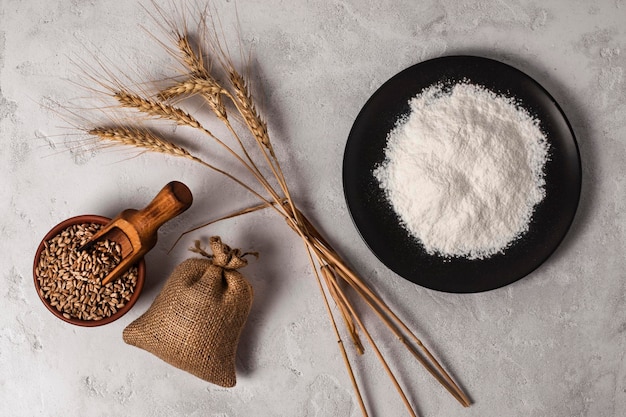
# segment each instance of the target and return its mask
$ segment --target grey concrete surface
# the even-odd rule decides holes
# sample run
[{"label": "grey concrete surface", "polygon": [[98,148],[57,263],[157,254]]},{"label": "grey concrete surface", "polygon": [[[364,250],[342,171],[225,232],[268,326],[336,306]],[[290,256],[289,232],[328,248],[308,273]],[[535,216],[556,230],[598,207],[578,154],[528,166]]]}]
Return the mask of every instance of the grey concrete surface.
[{"label": "grey concrete surface", "polygon": [[[626,1],[551,0],[533,3],[517,0],[327,1],[214,1],[226,37],[238,57],[237,44],[251,51],[250,71],[262,109],[297,200],[338,249],[437,354],[475,401],[465,410],[420,368],[368,311],[362,312],[420,416],[510,416],[591,417],[618,416],[626,414],[626,309],[625,304],[626,144]],[[160,32],[139,1],[47,0],[3,0],[0,4],[0,267],[0,416],[298,416],[361,416],[302,243],[286,225],[270,212],[260,212],[218,224],[189,235],[168,254],[176,238],[187,229],[256,201],[224,180],[186,161],[121,149],[91,150],[63,116],[77,99],[91,94],[79,85],[98,87],[84,77],[85,67],[99,60],[133,77],[139,68],[158,78],[172,73],[174,61],[147,34]],[[341,179],[343,148],[352,124],[362,105],[383,82],[404,68],[428,58],[459,53],[481,55],[510,63],[538,80],[554,96],[570,120],[580,145],[584,177],[580,206],[572,228],[554,255],[535,272],[510,286],[485,293],[460,295],[435,292],[412,284],[389,271],[371,254],[353,225],[344,200]],[[74,215],[90,213],[112,216],[125,207],[143,207],[158,189],[173,178],[188,183],[196,199],[190,211],[163,227],[158,246],[147,256],[149,281],[139,302],[125,317],[109,325],[91,329],[73,327],[54,318],[41,304],[32,285],[32,257],[41,238],[54,224]],[[243,271],[254,285],[256,298],[237,355],[238,385],[231,389],[220,388],[193,377],[122,341],[122,329],[147,309],[174,266],[191,255],[186,249],[194,240],[218,234],[230,245],[260,252],[262,256]],[[370,348],[362,358],[351,357],[372,416],[408,416]],[[167,9],[168,0],[156,1]]]}]

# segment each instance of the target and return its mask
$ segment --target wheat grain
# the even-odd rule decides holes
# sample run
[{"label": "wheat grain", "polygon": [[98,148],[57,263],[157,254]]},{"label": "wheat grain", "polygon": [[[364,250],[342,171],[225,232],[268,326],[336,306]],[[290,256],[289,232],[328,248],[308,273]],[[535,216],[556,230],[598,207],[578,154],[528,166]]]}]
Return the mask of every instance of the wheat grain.
[{"label": "wheat grain", "polygon": [[[114,314],[130,301],[137,283],[137,268],[133,267],[122,275],[119,280],[102,286],[101,281],[121,261],[121,246],[115,242],[107,240],[96,242],[89,251],[78,251],[78,248],[82,245],[103,226],[97,224],[88,223],[72,225],[46,241],[35,272],[40,289],[38,294],[67,319],[92,320],[100,320]],[[112,308],[103,308],[110,304]]]}]

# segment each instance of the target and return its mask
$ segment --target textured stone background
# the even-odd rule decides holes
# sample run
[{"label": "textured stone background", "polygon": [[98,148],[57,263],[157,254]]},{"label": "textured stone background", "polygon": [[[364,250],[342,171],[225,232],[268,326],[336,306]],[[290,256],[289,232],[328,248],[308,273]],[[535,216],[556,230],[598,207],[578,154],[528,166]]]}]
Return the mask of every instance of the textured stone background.
[{"label": "textured stone background", "polygon": [[[555,0],[532,2],[510,0],[326,1],[215,1],[227,39],[252,51],[251,75],[263,85],[257,95],[296,195],[307,213],[457,376],[476,403],[470,409],[463,409],[429,377],[369,315],[365,314],[421,416],[614,416],[626,412],[625,216],[626,58],[626,1]],[[171,74],[173,62],[140,26],[155,34],[158,30],[138,1],[52,0],[3,0],[0,5],[0,228],[0,416],[360,416],[359,411],[302,246],[289,229],[270,213],[258,213],[210,227],[187,238],[167,256],[167,251],[181,231],[255,201],[220,178],[186,162],[123,150],[92,151],[62,117],[77,99],[90,94],[76,84],[89,84],[81,69],[100,58],[130,75],[139,67],[158,77]],[[481,294],[457,295],[434,292],[414,285],[391,273],[371,255],[352,224],[342,195],[341,170],[344,143],[353,121],[364,102],[385,80],[404,68],[425,59],[455,53],[484,55],[512,64],[543,83],[561,105],[573,125],[582,154],[584,177],[581,203],[573,227],[555,254],[538,270],[512,286]],[[196,198],[193,208],[163,228],[159,245],[148,256],[149,282],[139,302],[127,316],[100,329],[75,328],[55,319],[43,308],[32,286],[32,258],[39,240],[55,223],[78,214],[92,213],[112,216],[125,207],[143,207],[164,184],[174,178],[189,184]],[[256,289],[256,299],[238,353],[238,385],[232,389],[220,389],[171,367],[148,354],[124,344],[120,335],[126,324],[146,310],[173,267],[187,257],[190,241],[217,233],[234,246],[262,252],[262,257],[244,270]],[[373,416],[408,415],[370,350],[355,365]]]}]

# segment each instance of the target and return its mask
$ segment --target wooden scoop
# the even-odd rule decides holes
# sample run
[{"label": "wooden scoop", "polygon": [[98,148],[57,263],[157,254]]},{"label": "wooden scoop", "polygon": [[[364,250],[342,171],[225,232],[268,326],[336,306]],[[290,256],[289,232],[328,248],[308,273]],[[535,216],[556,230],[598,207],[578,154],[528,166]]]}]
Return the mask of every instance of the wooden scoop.
[{"label": "wooden scoop", "polygon": [[127,209],[120,213],[94,235],[88,242],[78,249],[79,251],[87,249],[100,239],[107,239],[118,243],[121,247],[121,261],[102,281],[102,286],[116,279],[125,272],[144,255],[157,244],[157,230],[165,223],[185,211],[191,206],[193,198],[189,188],[181,182],[174,181],[167,184],[143,210]]}]

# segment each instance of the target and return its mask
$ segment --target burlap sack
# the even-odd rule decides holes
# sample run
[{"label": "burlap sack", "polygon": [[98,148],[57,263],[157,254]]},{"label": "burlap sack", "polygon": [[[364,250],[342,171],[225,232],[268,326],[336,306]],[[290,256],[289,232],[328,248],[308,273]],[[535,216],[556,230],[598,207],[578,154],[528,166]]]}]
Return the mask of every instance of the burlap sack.
[{"label": "burlap sack", "polygon": [[124,342],[152,353],[166,362],[211,383],[230,388],[236,384],[235,357],[240,335],[250,310],[253,296],[252,287],[237,270],[248,263],[238,249],[232,250],[216,236],[209,240],[213,256],[198,250],[211,258],[191,258],[177,266],[149,309],[123,331]]}]

